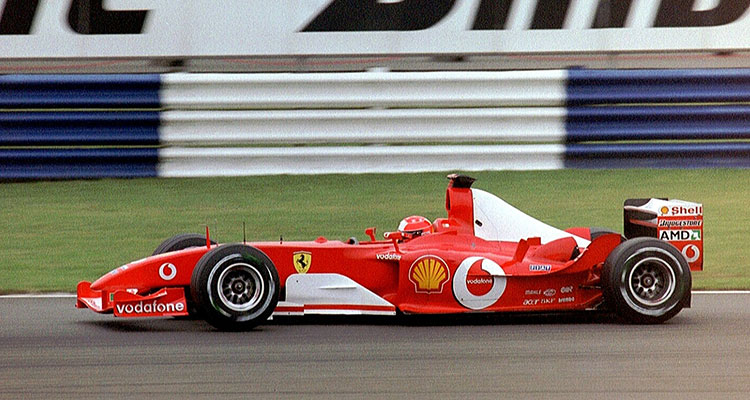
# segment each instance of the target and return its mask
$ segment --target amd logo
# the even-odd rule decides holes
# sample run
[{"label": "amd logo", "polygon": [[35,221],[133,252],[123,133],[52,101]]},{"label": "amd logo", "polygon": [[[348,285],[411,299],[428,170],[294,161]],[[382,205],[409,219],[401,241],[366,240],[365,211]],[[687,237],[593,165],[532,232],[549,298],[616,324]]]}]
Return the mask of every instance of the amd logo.
[{"label": "amd logo", "polygon": [[[145,20],[149,10],[121,11],[115,11],[105,10],[103,6],[103,0],[71,0],[67,18],[67,22],[71,29],[79,34],[94,35],[137,34],[142,33]],[[37,12],[40,0],[6,0],[0,19],[0,35],[29,35]]]},{"label": "amd logo", "polygon": [[[307,32],[376,31],[410,31],[427,29],[435,25],[454,8],[457,0],[334,0],[307,25],[300,31]],[[738,20],[750,7],[750,0],[713,0],[714,7],[706,10],[694,10],[694,4],[699,0],[660,0],[653,26],[659,28],[672,27],[701,27],[725,25]],[[471,30],[505,30],[511,7],[517,2],[530,0],[481,0],[471,26]],[[590,29],[613,28],[623,28],[636,0],[601,0],[590,4],[597,9]],[[537,0],[530,29],[563,29],[563,24],[571,6],[572,0]]]},{"label": "amd logo", "polygon": [[660,240],[671,241],[690,241],[701,240],[701,230],[665,230],[660,232],[659,237]]}]

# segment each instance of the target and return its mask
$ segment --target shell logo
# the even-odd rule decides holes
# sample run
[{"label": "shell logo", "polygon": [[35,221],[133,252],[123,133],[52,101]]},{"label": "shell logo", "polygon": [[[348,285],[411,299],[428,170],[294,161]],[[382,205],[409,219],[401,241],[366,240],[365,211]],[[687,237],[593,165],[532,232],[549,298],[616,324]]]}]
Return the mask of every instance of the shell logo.
[{"label": "shell logo", "polygon": [[409,280],[414,284],[416,293],[441,293],[445,284],[449,279],[450,272],[444,260],[436,256],[428,255],[418,258],[411,266],[409,272]]},{"label": "shell logo", "polygon": [[662,206],[660,210],[661,214],[664,215],[668,214],[669,212],[669,208],[666,206]]}]

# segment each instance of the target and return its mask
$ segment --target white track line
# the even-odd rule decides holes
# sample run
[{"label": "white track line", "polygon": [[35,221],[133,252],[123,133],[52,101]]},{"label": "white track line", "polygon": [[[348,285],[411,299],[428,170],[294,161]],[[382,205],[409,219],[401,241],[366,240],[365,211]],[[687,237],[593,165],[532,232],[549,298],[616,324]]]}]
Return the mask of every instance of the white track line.
[{"label": "white track line", "polygon": [[[0,299],[33,299],[56,298],[76,298],[76,294],[60,293],[50,293],[48,294],[22,294],[0,295]],[[750,295],[750,290],[700,290],[691,292],[694,295]]]},{"label": "white track line", "polygon": [[699,290],[697,291],[693,291],[692,294],[697,295],[695,294],[700,295],[704,294],[709,295],[724,294],[728,294],[732,295],[741,294],[745,295],[750,294],[750,290]]}]

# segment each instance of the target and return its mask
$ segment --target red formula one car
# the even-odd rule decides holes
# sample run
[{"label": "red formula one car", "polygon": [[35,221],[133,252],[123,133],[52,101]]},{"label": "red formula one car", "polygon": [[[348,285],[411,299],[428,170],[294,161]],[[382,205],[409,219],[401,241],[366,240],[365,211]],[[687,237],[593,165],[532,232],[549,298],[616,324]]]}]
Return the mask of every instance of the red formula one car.
[{"label": "red formula one car", "polygon": [[367,229],[368,241],[329,241],[322,237],[310,242],[254,242],[215,245],[206,235],[180,234],[163,242],[149,257],[121,266],[92,283],[80,282],[77,289],[77,307],[122,317],[200,316],[219,329],[232,330],[249,329],[277,315],[338,314],[449,314],[473,312],[536,312],[610,309],[631,323],[661,323],[691,304],[691,270],[702,270],[702,205],[695,203],[662,199],[638,199],[625,201],[625,236],[594,228],[557,229],[530,217],[490,193],[471,188],[474,178],[451,174],[446,196],[447,217],[431,222],[418,216],[403,220],[399,231],[385,233],[385,240],[376,241],[374,228]]}]

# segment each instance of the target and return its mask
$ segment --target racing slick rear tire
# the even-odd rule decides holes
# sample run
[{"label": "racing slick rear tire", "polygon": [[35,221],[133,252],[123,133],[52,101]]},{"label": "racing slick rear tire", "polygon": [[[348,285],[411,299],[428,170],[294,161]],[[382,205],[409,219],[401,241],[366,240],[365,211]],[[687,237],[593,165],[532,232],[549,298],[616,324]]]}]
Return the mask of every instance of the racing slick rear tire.
[{"label": "racing slick rear tire", "polygon": [[606,302],[621,318],[630,323],[649,324],[661,323],[673,317],[683,308],[690,297],[691,283],[690,269],[683,255],[671,244],[654,238],[640,237],[623,242],[612,251],[605,261],[602,274],[603,294]]},{"label": "racing slick rear tire", "polygon": [[[158,246],[157,246],[152,255],[157,255],[169,252],[186,249],[192,247],[200,247],[206,245],[206,237],[205,235],[190,233],[186,233],[173,236],[165,240]],[[213,240],[209,241],[212,245],[216,244]]]},{"label": "racing slick rear tire", "polygon": [[[206,246],[206,236],[201,234],[189,233],[185,233],[181,234],[178,234],[167,239],[157,246],[152,255],[157,255],[169,252],[181,250],[193,247],[199,247]],[[190,288],[185,286],[185,294],[188,313],[188,317],[174,317],[180,319],[194,319],[200,317],[200,313],[190,293]],[[213,245],[217,244],[212,240],[209,242]]]},{"label": "racing slick rear tire", "polygon": [[261,250],[242,244],[231,244],[215,248],[204,255],[198,262],[193,272],[190,286],[192,298],[195,299],[202,316],[212,325],[218,329],[232,331],[249,330],[268,319],[278,303],[280,287],[278,274],[271,260]]}]

